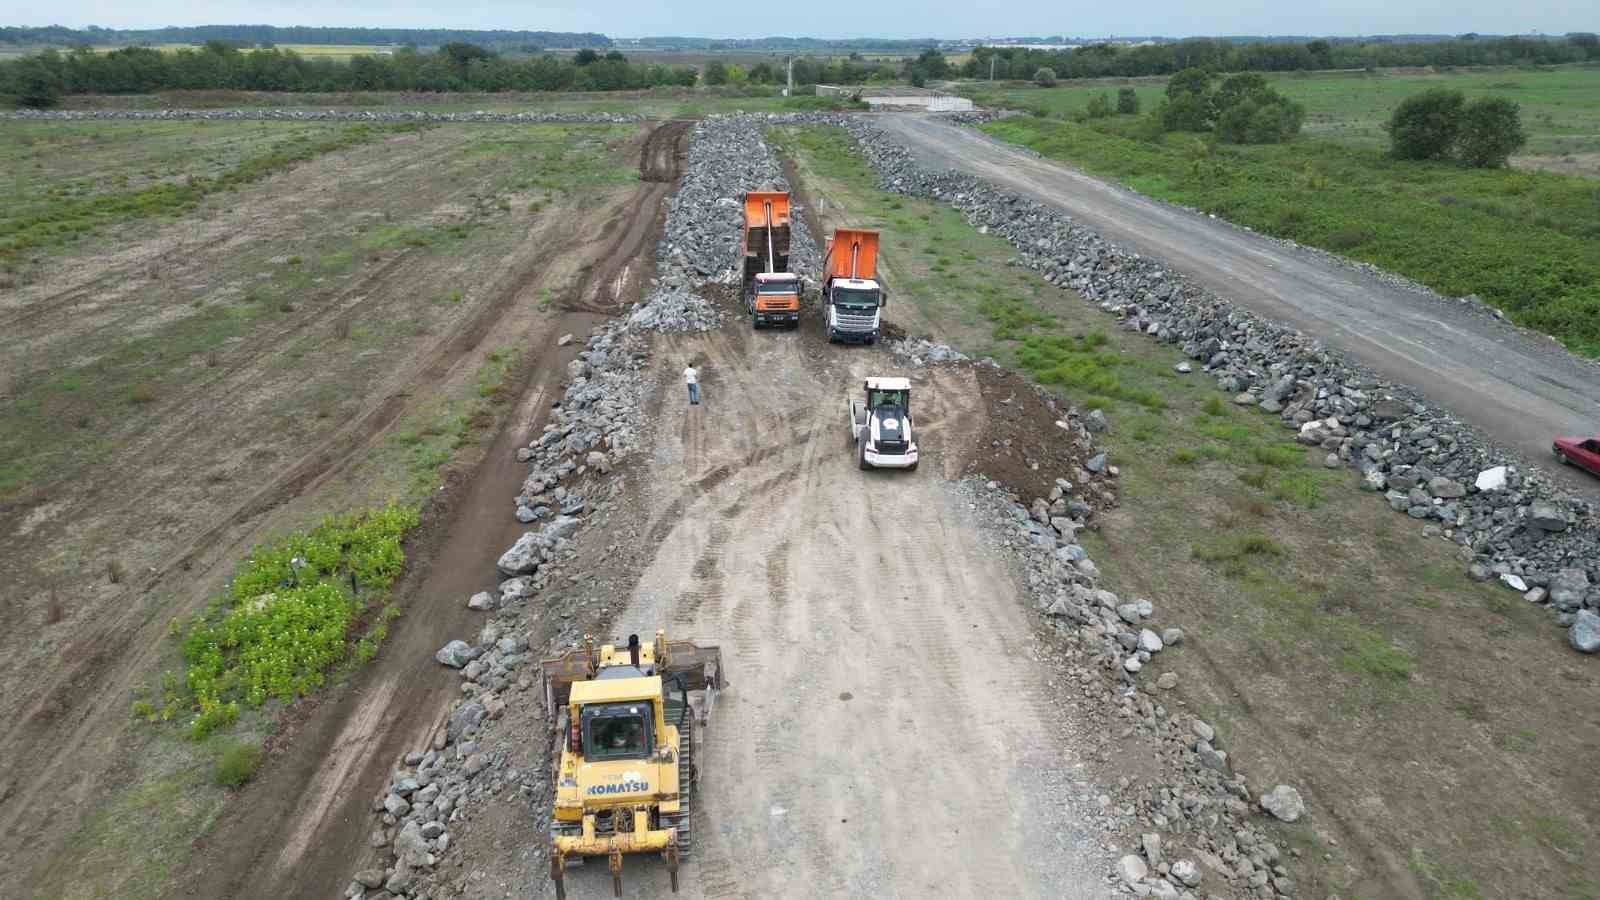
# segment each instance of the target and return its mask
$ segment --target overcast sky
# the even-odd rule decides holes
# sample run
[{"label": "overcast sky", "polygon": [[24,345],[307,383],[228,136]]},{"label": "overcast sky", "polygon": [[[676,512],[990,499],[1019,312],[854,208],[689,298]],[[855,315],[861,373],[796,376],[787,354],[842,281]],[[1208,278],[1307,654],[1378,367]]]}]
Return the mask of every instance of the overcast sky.
[{"label": "overcast sky", "polygon": [[1485,0],[1398,2],[1394,0],[1347,0],[1337,3],[1285,3],[1280,0],[1224,0],[1203,5],[1181,0],[1150,0],[1137,4],[1063,3],[1058,0],[1018,0],[1003,4],[950,0],[799,0],[767,4],[738,0],[560,0],[536,2],[505,0],[345,0],[338,2],[291,0],[193,2],[189,0],[147,0],[137,3],[102,0],[58,0],[0,12],[0,24],[141,28],[171,25],[242,24],[415,27],[594,31],[617,37],[660,35],[723,37],[771,36],[934,38],[1055,34],[1087,36],[1160,34],[1170,36],[1244,34],[1519,33],[1600,30],[1600,5],[1593,0],[1530,0],[1520,3]]}]

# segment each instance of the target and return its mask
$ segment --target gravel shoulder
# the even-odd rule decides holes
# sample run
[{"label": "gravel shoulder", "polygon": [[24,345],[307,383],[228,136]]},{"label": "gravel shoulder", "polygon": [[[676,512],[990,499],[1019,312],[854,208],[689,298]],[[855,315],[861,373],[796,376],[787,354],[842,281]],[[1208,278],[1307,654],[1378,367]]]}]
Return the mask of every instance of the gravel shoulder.
[{"label": "gravel shoulder", "polygon": [[[878,116],[879,124],[904,143],[924,166],[970,173],[1060,209],[1112,241],[1161,260],[1180,273],[1250,309],[1314,335],[1391,380],[1413,386],[1507,447],[1515,448],[1531,459],[1545,459],[1554,435],[1593,432],[1600,418],[1600,369],[1574,357],[1549,340],[1335,262],[1207,217],[1156,201],[968,129],[923,116]],[[1597,497],[1600,485],[1579,473],[1562,471],[1559,476],[1568,488]]]}]

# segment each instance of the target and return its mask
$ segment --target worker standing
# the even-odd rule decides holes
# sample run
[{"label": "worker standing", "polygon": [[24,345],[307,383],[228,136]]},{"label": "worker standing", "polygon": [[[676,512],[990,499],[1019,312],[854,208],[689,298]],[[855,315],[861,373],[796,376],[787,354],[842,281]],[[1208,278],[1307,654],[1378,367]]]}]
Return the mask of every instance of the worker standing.
[{"label": "worker standing", "polygon": [[691,361],[684,370],[684,379],[687,386],[689,401],[690,405],[700,405],[700,389],[698,380],[699,374]]}]

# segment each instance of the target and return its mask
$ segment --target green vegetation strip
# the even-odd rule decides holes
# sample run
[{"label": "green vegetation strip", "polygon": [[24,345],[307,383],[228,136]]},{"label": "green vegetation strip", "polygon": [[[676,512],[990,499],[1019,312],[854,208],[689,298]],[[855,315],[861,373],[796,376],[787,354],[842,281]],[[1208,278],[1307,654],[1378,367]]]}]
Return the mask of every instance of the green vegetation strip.
[{"label": "green vegetation strip", "polygon": [[[186,625],[173,624],[183,636],[182,654],[187,670],[181,682],[169,673],[165,680],[161,707],[139,700],[133,712],[151,721],[170,720],[186,708],[194,712],[188,731],[197,740],[236,721],[242,707],[259,707],[270,698],[286,703],[322,687],[331,668],[345,659],[370,660],[385,635],[387,620],[397,613],[382,603],[406,562],[400,541],[419,521],[415,507],[392,504],[381,509],[328,518],[310,531],[298,532],[251,552],[226,592]],[[365,635],[357,637],[360,624],[375,613],[377,618]]]},{"label": "green vegetation strip", "polygon": [[1448,296],[1476,294],[1508,313],[1519,324],[1554,335],[1575,351],[1600,356],[1600,184],[1583,178],[1532,172],[1469,169],[1447,163],[1395,161],[1376,149],[1325,141],[1242,147],[1219,145],[1185,133],[1160,134],[1144,116],[1097,120],[1092,124],[1017,116],[982,126],[990,134],[1126,183],[1148,195],[1210,212],[1265,233],[1334,251],[1413,278]]},{"label": "green vegetation strip", "polygon": [[42,209],[35,208],[14,216],[0,215],[0,263],[8,263],[29,250],[66,243],[78,239],[105,225],[185,212],[208,196],[236,189],[322,155],[380,139],[393,134],[421,130],[422,125],[407,123],[399,124],[358,124],[337,128],[325,137],[298,136],[284,145],[240,161],[230,169],[213,176],[191,174],[181,179],[155,184],[132,191],[97,193],[85,196],[61,195]]}]

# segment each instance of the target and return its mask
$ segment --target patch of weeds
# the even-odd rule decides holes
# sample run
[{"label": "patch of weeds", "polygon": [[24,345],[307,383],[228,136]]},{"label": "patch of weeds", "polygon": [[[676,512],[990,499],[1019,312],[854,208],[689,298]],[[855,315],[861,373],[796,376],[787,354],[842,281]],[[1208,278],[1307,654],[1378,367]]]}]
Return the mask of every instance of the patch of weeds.
[{"label": "patch of weeds", "polygon": [[1382,635],[1356,625],[1352,622],[1346,622],[1343,639],[1344,653],[1341,657],[1341,666],[1348,671],[1388,682],[1408,682],[1412,673],[1412,659],[1408,652],[1385,639]]},{"label": "patch of weeds", "polygon": [[1286,468],[1304,462],[1304,452],[1300,447],[1291,445],[1268,445],[1252,447],[1252,457],[1256,463],[1274,468]]},{"label": "patch of weeds", "polygon": [[1537,743],[1537,732],[1534,728],[1524,727],[1512,732],[1504,732],[1496,735],[1494,742],[1501,750],[1509,752],[1524,753],[1532,751]]},{"label": "patch of weeds", "polygon": [[1420,595],[1413,598],[1412,603],[1419,608],[1427,610],[1437,610],[1442,606],[1441,602],[1435,598],[1424,595]]},{"label": "patch of weeds", "polygon": [[1198,451],[1190,448],[1180,448],[1172,453],[1169,457],[1169,462],[1175,465],[1192,465],[1200,459],[1200,455]]},{"label": "patch of weeds", "polygon": [[1194,545],[1192,551],[1194,558],[1218,567],[1226,575],[1237,578],[1248,575],[1251,563],[1277,559],[1286,555],[1287,551],[1273,539],[1261,533],[1248,533],[1221,536]]},{"label": "patch of weeds", "polygon": [[1026,335],[1017,351],[1019,366],[1039,383],[1093,393],[1097,396],[1130,402],[1153,410],[1166,408],[1165,400],[1156,392],[1135,386],[1122,379],[1117,370],[1126,363],[1113,351],[1105,348],[1106,337],[1097,331],[1084,335]]},{"label": "patch of weeds", "polygon": [[1203,413],[1212,417],[1222,417],[1228,415],[1228,406],[1219,396],[1211,396],[1204,403],[1201,408]]},{"label": "patch of weeds", "polygon": [[120,584],[125,580],[126,572],[124,565],[119,559],[110,559],[106,565],[106,574],[108,581],[112,584]]},{"label": "patch of weeds", "polygon": [[1482,900],[1483,896],[1482,891],[1474,880],[1463,874],[1443,870],[1427,858],[1423,850],[1413,847],[1408,867],[1427,887],[1430,898],[1441,900]]},{"label": "patch of weeds", "polygon": [[242,706],[259,706],[271,696],[287,703],[322,686],[328,668],[351,651],[348,628],[374,599],[383,597],[406,561],[400,540],[419,522],[415,508],[393,504],[381,509],[328,518],[308,532],[297,532],[251,551],[224,595],[216,598],[188,624],[182,643],[187,688],[193,693],[191,736],[198,739],[235,721]]},{"label": "patch of weeds", "polygon": [[285,264],[291,266],[301,266],[304,262],[302,257],[298,255],[287,257]]},{"label": "patch of weeds", "polygon": [[1533,835],[1537,841],[1556,850],[1570,858],[1580,853],[1585,848],[1585,840],[1580,830],[1571,822],[1558,816],[1537,815],[1531,821]]},{"label": "patch of weeds", "polygon": [[154,385],[146,382],[135,385],[129,391],[129,402],[135,405],[146,405],[154,402],[157,398],[157,392]]},{"label": "patch of weeds", "polygon": [[1474,696],[1455,702],[1453,709],[1466,720],[1474,722],[1483,722],[1488,721],[1489,717],[1488,709],[1481,699]]},{"label": "patch of weeds", "polygon": [[238,788],[249,782],[254,776],[260,764],[262,753],[261,748],[256,744],[244,742],[228,742],[218,755],[213,772],[213,780],[219,786],[229,788]]}]

